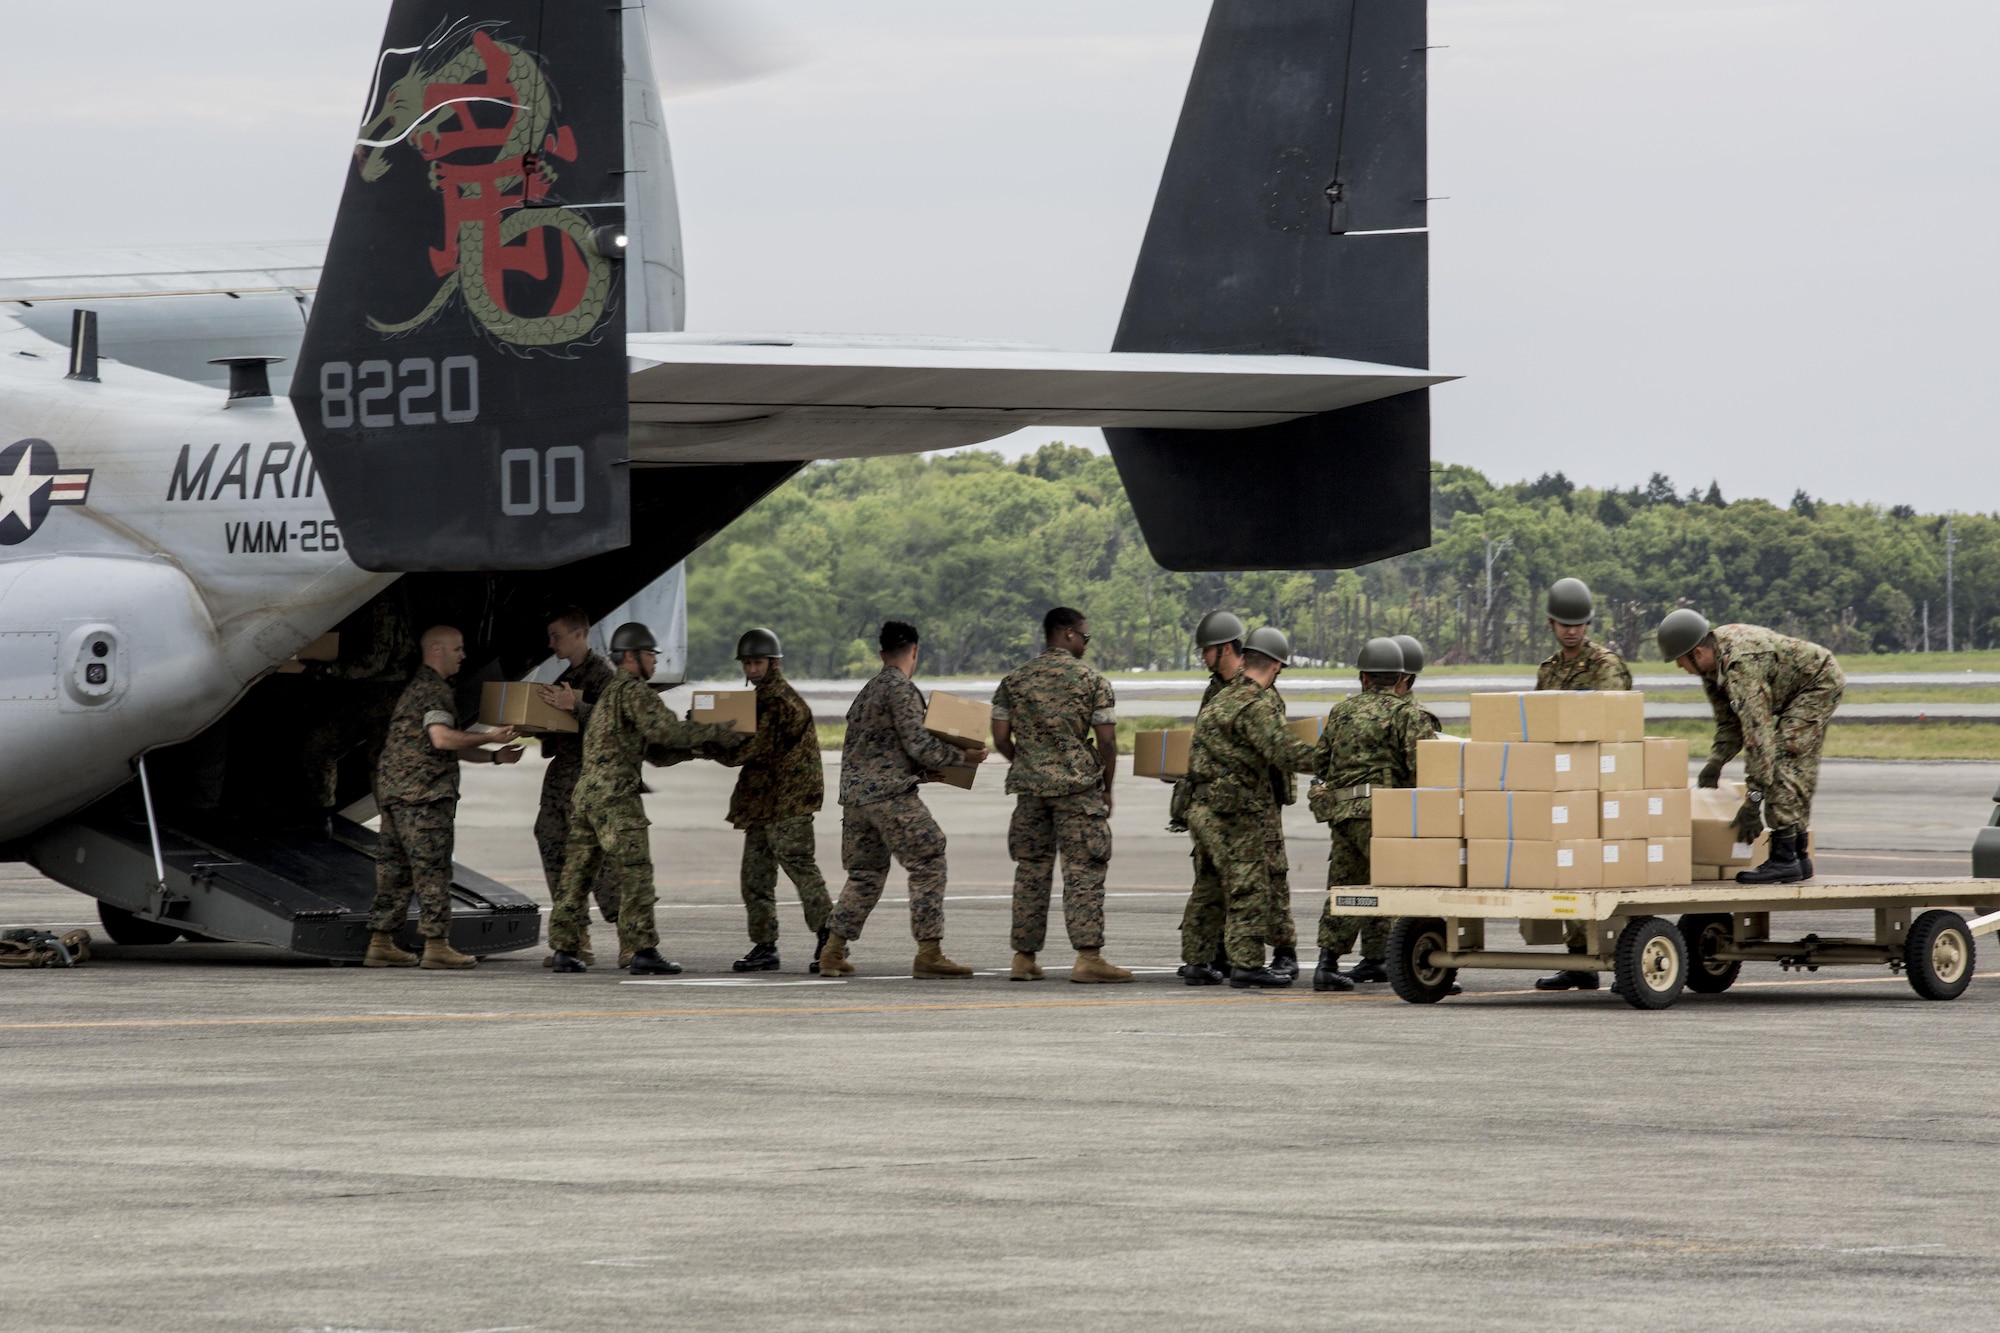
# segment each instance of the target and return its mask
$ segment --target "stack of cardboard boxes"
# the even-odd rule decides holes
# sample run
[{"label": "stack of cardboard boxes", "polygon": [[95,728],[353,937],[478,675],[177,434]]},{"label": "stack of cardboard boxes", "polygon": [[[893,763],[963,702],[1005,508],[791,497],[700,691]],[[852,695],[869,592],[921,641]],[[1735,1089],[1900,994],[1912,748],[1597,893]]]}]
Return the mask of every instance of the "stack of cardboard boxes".
[{"label": "stack of cardboard boxes", "polygon": [[1419,743],[1417,788],[1374,790],[1372,856],[1373,883],[1385,886],[1562,889],[1625,888],[1688,883],[1692,877],[1690,790],[1687,783],[1687,741],[1645,737],[1641,692],[1549,692],[1472,695],[1470,742],[1448,737]]}]

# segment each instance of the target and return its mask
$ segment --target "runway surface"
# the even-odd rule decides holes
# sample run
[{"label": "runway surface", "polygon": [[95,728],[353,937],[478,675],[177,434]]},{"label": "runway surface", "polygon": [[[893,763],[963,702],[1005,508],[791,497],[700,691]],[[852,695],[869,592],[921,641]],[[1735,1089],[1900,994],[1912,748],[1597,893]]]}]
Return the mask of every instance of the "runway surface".
[{"label": "runway surface", "polygon": [[[2000,983],[1986,975],[1957,1003],[1928,1004],[1886,973],[1832,969],[1804,978],[1753,968],[1732,992],[1643,1015],[1609,994],[1535,994],[1525,973],[1468,972],[1464,998],[1418,1009],[1371,987],[1354,996],[1190,990],[1171,975],[1187,878],[1185,840],[1164,833],[1164,786],[1121,783],[1107,954],[1143,972],[1129,987],[1068,986],[1060,917],[1052,924],[1047,983],[1007,983],[1008,876],[998,765],[970,792],[929,790],[952,844],[946,949],[983,973],[967,982],[913,982],[899,874],[855,952],[861,975],[842,983],[807,977],[805,933],[783,888],[785,970],[746,979],[727,970],[744,947],[725,772],[689,764],[656,774],[652,810],[667,949],[689,972],[648,985],[612,971],[553,977],[530,950],[463,975],[336,968],[240,945],[109,948],[77,971],[0,973],[0,1163],[13,1187],[0,1226],[11,1281],[0,1328],[455,1330],[689,1327],[1142,1327],[1208,1321],[1539,1329],[1673,1323],[1791,1329],[1983,1323],[1986,1258],[2000,1238],[1980,1157],[2000,1133],[1984,1051],[2000,1038]],[[1989,813],[2000,765],[1828,763],[1817,823],[1828,873],[1962,875],[1971,832]],[[537,771],[469,770],[459,858],[543,897],[528,829]],[[87,899],[0,865],[0,920],[41,924],[91,920]],[[1296,916],[1310,944],[1325,834],[1307,818],[1291,821]],[[836,866],[837,819],[821,817],[821,865]]]}]

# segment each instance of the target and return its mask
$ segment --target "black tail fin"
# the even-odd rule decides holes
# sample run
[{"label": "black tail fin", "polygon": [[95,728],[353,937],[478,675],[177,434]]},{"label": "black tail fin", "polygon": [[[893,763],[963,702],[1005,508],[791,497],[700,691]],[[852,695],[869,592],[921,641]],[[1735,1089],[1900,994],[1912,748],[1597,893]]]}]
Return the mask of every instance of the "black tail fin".
[{"label": "black tail fin", "polygon": [[354,560],[370,570],[539,569],[624,546],[630,538],[624,279],[617,238],[622,235],[624,144],[620,8],[549,0],[483,0],[471,10],[439,0],[398,0],[393,4],[291,396]]},{"label": "black tail fin", "polygon": [[[1315,355],[1419,367],[1428,365],[1425,82],[1426,0],[1215,0],[1113,350]],[[1429,542],[1429,423],[1427,390],[1279,425],[1229,432],[1122,428],[1105,432],[1149,545],[1162,565],[1183,570],[1346,567],[1420,548]]]}]

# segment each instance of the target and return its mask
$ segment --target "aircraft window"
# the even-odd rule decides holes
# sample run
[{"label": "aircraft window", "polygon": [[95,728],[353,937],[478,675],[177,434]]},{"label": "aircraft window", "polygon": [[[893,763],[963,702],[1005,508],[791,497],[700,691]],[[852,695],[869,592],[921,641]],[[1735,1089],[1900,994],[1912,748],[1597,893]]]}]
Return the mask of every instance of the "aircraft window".
[{"label": "aircraft window", "polygon": [[107,656],[109,651],[109,647],[107,643],[101,640],[92,643],[92,652],[94,656],[101,658]]}]

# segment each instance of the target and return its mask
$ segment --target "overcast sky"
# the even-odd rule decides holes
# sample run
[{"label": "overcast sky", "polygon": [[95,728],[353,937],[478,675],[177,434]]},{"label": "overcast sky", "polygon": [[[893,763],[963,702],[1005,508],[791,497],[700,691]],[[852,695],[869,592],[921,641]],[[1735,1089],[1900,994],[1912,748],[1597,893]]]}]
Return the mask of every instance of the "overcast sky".
[{"label": "overcast sky", "polygon": [[[1589,484],[1637,484],[1659,469],[1680,483],[1786,500],[1797,486],[1830,498],[1998,509],[1995,243],[2000,6],[1970,1],[1433,0],[1431,118],[1433,225],[1433,365],[1467,378],[1434,391],[1435,455],[1509,480],[1559,469]],[[686,235],[692,327],[943,333],[1102,349],[1112,336],[1208,5],[1200,0],[712,0],[690,17],[700,42],[666,36],[671,120]],[[8,62],[0,109],[12,130],[0,190],[0,250],[324,237],[387,4],[382,0],[94,0],[89,5],[0,0]]]}]

